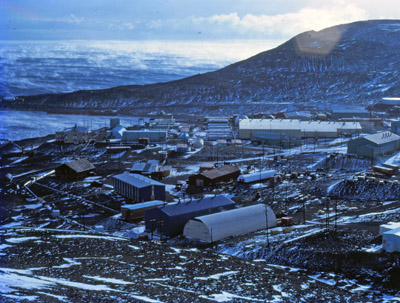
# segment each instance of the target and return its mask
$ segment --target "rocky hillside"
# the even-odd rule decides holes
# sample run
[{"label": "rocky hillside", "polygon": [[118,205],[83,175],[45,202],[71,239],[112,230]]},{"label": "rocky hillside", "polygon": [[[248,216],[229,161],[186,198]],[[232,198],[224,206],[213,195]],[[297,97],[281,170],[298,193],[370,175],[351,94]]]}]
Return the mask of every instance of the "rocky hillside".
[{"label": "rocky hillside", "polygon": [[172,107],[185,105],[190,107],[209,105],[242,105],[258,103],[277,103],[281,102],[310,103],[325,100],[331,103],[365,104],[372,101],[376,101],[386,96],[400,96],[400,20],[371,20],[336,26],[316,32],[310,31],[298,35],[276,48],[216,71],[194,76],[171,82],[140,86],[136,85],[124,86],[101,90],[79,91],[63,94],[28,96],[22,97],[10,104],[3,101],[3,106],[18,108],[55,109],[80,108],[85,109],[126,108],[168,106]]}]

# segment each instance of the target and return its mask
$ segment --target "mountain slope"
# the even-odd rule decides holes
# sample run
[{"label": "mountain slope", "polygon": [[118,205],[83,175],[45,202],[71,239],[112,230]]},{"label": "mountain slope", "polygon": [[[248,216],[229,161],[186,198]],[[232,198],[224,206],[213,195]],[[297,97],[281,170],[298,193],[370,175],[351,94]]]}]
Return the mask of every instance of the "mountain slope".
[{"label": "mountain slope", "polygon": [[365,103],[378,100],[385,96],[400,96],[400,20],[371,20],[335,26],[318,32],[311,31],[300,34],[278,47],[216,71],[194,76],[171,82],[140,86],[124,86],[101,90],[81,91],[63,94],[27,96],[13,102],[12,106],[18,108],[24,107],[42,109],[83,108],[87,109],[116,108],[144,106],[152,107],[184,105],[188,106],[228,104],[245,104],[257,102],[279,102],[288,101],[296,103],[324,101],[346,103]]}]

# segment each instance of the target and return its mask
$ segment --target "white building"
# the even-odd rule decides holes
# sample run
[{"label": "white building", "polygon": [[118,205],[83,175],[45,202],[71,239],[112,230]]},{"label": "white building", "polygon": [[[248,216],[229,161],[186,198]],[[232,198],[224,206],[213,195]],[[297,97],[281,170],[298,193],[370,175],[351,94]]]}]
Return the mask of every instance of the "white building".
[{"label": "white building", "polygon": [[264,171],[261,171],[249,174],[240,175],[238,178],[239,183],[240,182],[247,183],[252,183],[261,182],[267,180],[274,177],[276,172],[275,170],[268,170]]},{"label": "white building", "polygon": [[305,121],[290,119],[244,119],[239,121],[239,138],[247,140],[251,139],[257,132],[282,133],[291,135],[300,138],[335,138],[342,134],[354,134],[360,132],[362,128],[359,122],[344,122],[322,121]]},{"label": "white building", "polygon": [[277,224],[275,214],[271,208],[262,204],[230,210],[203,216],[197,217],[188,221],[185,225],[183,233],[184,236],[201,240],[205,242],[210,243],[232,236],[245,234],[259,230],[266,229],[268,221],[268,227],[275,227]]},{"label": "white building", "polygon": [[380,233],[382,236],[382,247],[385,251],[390,252],[400,252],[400,222],[389,222],[388,224],[384,224],[380,226]]},{"label": "white building", "polygon": [[56,141],[61,142],[68,144],[76,144],[85,143],[89,141],[90,137],[88,131],[86,127],[82,127],[75,125],[74,127],[68,128],[61,131],[56,132],[55,137],[56,137]]}]

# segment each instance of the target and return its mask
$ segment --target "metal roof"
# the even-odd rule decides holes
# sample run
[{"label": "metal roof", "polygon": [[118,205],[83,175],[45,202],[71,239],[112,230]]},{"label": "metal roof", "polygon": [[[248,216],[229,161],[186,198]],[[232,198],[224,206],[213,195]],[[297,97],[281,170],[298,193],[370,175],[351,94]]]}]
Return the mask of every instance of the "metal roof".
[{"label": "metal roof", "polygon": [[156,185],[165,186],[165,185],[159,182],[141,175],[137,174],[123,173],[124,174],[115,175],[114,178],[115,178],[122,181],[134,186],[138,188],[146,187],[152,185]]},{"label": "metal roof", "polygon": [[148,207],[157,206],[161,206],[165,204],[165,202],[158,200],[153,200],[155,201],[150,201],[142,203],[134,204],[126,204],[121,206],[121,210],[123,208],[131,210],[135,210],[144,208]]},{"label": "metal roof", "polygon": [[[258,230],[267,228],[267,220],[269,227],[275,227],[277,223],[276,221],[276,217],[272,209],[263,204],[258,204],[256,205],[230,210],[228,210],[212,214],[197,217],[187,222],[185,226],[184,233],[185,236],[192,236],[197,238],[206,242],[212,242],[220,240],[230,236],[244,234]],[[193,221],[199,221],[205,225],[201,228]],[[194,228],[190,228],[193,223]],[[268,213],[268,219],[266,218]]]},{"label": "metal roof", "polygon": [[131,171],[144,171],[144,169],[146,165],[146,163],[141,162],[137,162],[135,163],[134,163],[131,169]]},{"label": "metal roof", "polygon": [[376,144],[382,144],[394,141],[400,140],[400,136],[397,135],[393,133],[386,131],[388,132],[383,132],[375,134],[364,136],[366,137],[362,137],[365,139]]},{"label": "metal roof", "polygon": [[234,202],[230,199],[222,195],[217,196],[198,199],[187,202],[179,203],[171,205],[167,205],[159,209],[170,216],[175,216],[184,214],[198,211],[206,209],[220,207],[230,205],[234,205]]},{"label": "metal roof", "polygon": [[361,126],[359,122],[344,122],[322,121],[303,121],[295,119],[244,119],[239,121],[239,129],[260,129],[268,131],[269,130],[299,130],[303,132],[315,132],[319,133],[324,132],[337,132],[338,129],[357,129],[361,130]]},{"label": "metal roof", "polygon": [[94,170],[95,168],[96,167],[85,158],[84,158],[62,164],[67,166],[76,172],[79,173],[87,171]]},{"label": "metal roof", "polygon": [[229,165],[224,165],[224,166],[201,173],[201,175],[202,175],[210,179],[214,179],[227,175],[237,172],[241,173],[240,172],[239,168]]}]

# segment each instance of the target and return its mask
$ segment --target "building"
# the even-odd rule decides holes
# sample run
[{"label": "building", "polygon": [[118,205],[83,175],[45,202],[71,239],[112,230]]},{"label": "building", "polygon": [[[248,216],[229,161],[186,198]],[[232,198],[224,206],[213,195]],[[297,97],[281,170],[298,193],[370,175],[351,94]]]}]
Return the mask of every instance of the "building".
[{"label": "building", "polygon": [[204,140],[202,138],[198,137],[196,137],[196,139],[194,141],[192,145],[194,146],[192,147],[199,148],[200,148],[204,146]]},{"label": "building", "polygon": [[391,123],[391,132],[395,134],[400,135],[400,120],[396,121],[395,121]]},{"label": "building", "polygon": [[312,116],[310,112],[302,111],[296,111],[292,112],[287,112],[283,113],[283,114],[286,119],[290,119],[307,120],[311,120],[312,118]]},{"label": "building", "polygon": [[123,134],[126,130],[123,126],[119,125],[115,127],[112,130],[112,137],[118,139],[122,139]]},{"label": "building", "polygon": [[228,165],[224,165],[224,166],[206,171],[200,173],[195,175],[190,176],[189,179],[188,184],[194,186],[214,186],[218,184],[235,180],[236,181],[240,174],[240,169],[234,166]]},{"label": "building", "polygon": [[239,139],[249,140],[258,132],[264,132],[285,134],[300,138],[335,138],[343,134],[348,135],[359,133],[361,130],[361,125],[357,122],[343,122],[321,121],[306,121],[286,119],[244,119],[239,122]]},{"label": "building", "polygon": [[95,168],[95,166],[86,159],[82,158],[74,161],[64,163],[55,169],[55,173],[56,177],[63,179],[70,180],[76,180],[84,178],[88,176]]},{"label": "building", "polygon": [[63,131],[57,132],[56,131],[55,138],[56,136],[56,141],[61,142],[68,144],[77,144],[86,143],[88,142],[90,138],[86,127],[82,127],[75,125],[74,127],[65,129]]},{"label": "building", "polygon": [[124,173],[125,174],[120,174],[113,177],[114,190],[123,196],[127,197],[135,202],[142,202],[154,200],[165,200],[165,185],[159,182],[138,174],[134,174]]},{"label": "building", "polygon": [[176,152],[179,153],[184,153],[188,152],[188,145],[185,143],[178,143],[176,147]]},{"label": "building", "polygon": [[385,251],[390,252],[400,252],[400,223],[398,222],[389,222],[388,224],[384,224],[380,226],[380,233],[382,236],[382,247]]},{"label": "building", "polygon": [[241,175],[238,177],[238,181],[240,182],[247,183],[253,183],[267,181],[268,179],[268,181],[272,178],[274,178],[276,171],[274,170],[268,170],[264,171],[260,171],[255,173]]},{"label": "building", "polygon": [[135,204],[126,204],[121,206],[121,214],[123,219],[126,220],[136,220],[144,218],[146,210],[157,207],[162,206],[166,203],[165,202],[156,200],[157,201],[152,201]]},{"label": "building", "polygon": [[268,223],[268,228],[276,227],[277,223],[276,216],[270,207],[261,204],[225,211],[203,216],[196,217],[188,221],[184,226],[183,235],[187,237],[198,239],[205,242],[210,243],[224,239],[233,236],[247,234],[259,230],[266,229]]},{"label": "building", "polygon": [[144,129],[146,130],[128,130],[124,132],[123,133],[121,141],[126,144],[127,143],[138,143],[140,139],[148,139],[148,142],[152,143],[156,143],[165,142],[167,139],[167,131],[165,130],[150,130]]},{"label": "building", "polygon": [[390,154],[400,149],[400,136],[389,132],[382,132],[375,134],[369,135],[351,140],[348,143],[348,147],[347,152],[350,154],[355,154],[359,157],[373,159],[386,154]]},{"label": "building", "polygon": [[158,207],[145,211],[145,222],[147,231],[152,231],[157,230],[163,234],[171,237],[182,234],[185,224],[191,219],[200,216],[234,208],[234,202],[225,196],[220,195],[220,196],[209,197],[171,205],[167,205],[163,207]]},{"label": "building", "polygon": [[343,108],[333,109],[331,112],[331,118],[335,120],[341,119],[344,118],[367,118],[371,115],[370,114],[367,109],[356,107],[352,108]]},{"label": "building", "polygon": [[115,127],[120,126],[120,119],[118,118],[110,118],[110,129],[114,129]]},{"label": "building", "polygon": [[264,145],[280,147],[287,148],[300,145],[302,141],[298,137],[291,135],[283,133],[260,132],[257,132],[252,136],[251,141],[254,143],[260,144],[260,145],[264,144]]},{"label": "building", "polygon": [[159,162],[158,160],[148,160],[146,163],[142,162],[138,162],[134,163],[130,171],[132,173],[133,173],[144,175],[150,175],[156,172],[160,171],[160,167]]}]

